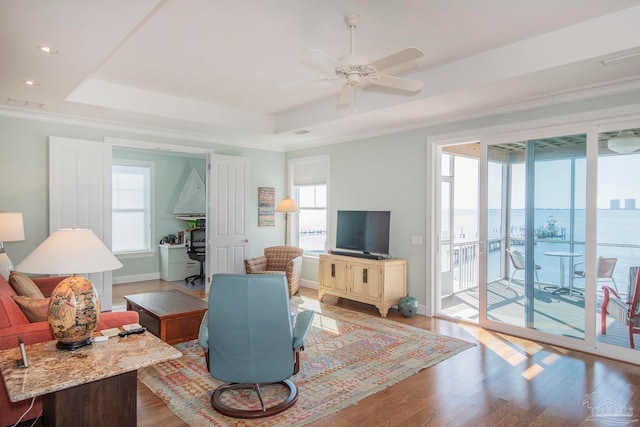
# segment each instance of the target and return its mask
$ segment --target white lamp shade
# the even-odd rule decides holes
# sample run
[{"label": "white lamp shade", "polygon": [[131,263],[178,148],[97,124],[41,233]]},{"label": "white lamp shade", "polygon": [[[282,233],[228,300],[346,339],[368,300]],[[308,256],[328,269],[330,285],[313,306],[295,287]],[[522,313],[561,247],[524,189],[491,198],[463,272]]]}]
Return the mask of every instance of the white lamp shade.
[{"label": "white lamp shade", "polygon": [[79,274],[99,272],[113,270],[123,267],[121,263],[95,234],[89,229],[60,229],[53,233],[16,267],[16,271],[38,274]]},{"label": "white lamp shade", "polygon": [[299,210],[294,200],[288,197],[284,197],[281,201],[275,210],[277,212],[299,212]]},{"label": "white lamp shade", "polygon": [[633,131],[629,130],[624,130],[619,132],[617,136],[612,136],[608,141],[608,148],[613,151],[622,154],[627,154],[635,151],[640,149],[640,137],[636,136]]},{"label": "white lamp shade", "polygon": [[12,213],[0,212],[0,242],[24,241],[25,239],[23,220],[23,216],[22,213]]}]

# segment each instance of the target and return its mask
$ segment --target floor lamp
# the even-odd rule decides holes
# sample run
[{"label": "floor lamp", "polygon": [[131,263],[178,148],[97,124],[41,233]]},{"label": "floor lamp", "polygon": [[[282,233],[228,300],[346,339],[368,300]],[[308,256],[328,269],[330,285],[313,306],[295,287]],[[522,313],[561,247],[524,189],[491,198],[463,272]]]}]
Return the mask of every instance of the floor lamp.
[{"label": "floor lamp", "polygon": [[0,273],[4,278],[8,280],[10,272],[13,268],[12,262],[4,250],[3,243],[5,242],[24,241],[25,238],[22,213],[8,213],[0,212]]},{"label": "floor lamp", "polygon": [[275,210],[277,212],[285,212],[285,244],[288,245],[289,243],[289,236],[288,213],[294,213],[299,212],[298,206],[296,204],[294,200],[287,196],[285,196],[278,205]]}]

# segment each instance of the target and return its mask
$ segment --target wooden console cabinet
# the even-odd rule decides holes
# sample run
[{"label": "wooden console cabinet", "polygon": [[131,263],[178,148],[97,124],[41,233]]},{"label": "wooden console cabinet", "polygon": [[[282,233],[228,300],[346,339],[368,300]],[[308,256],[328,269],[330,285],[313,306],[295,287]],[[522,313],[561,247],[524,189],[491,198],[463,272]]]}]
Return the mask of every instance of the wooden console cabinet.
[{"label": "wooden console cabinet", "polygon": [[376,306],[382,317],[386,317],[389,308],[397,303],[400,298],[406,295],[406,261],[402,259],[394,259],[376,260],[338,255],[320,255],[318,297],[321,302],[325,294],[341,297]]}]

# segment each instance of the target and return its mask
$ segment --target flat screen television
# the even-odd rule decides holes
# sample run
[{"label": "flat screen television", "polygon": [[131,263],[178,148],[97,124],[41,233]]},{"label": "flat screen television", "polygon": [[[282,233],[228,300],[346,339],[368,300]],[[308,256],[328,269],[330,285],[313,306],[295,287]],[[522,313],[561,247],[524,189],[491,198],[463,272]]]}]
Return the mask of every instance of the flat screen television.
[{"label": "flat screen television", "polygon": [[337,222],[336,249],[340,249],[360,252],[364,254],[377,254],[388,255],[389,248],[390,211],[355,211],[339,210],[337,213]]}]

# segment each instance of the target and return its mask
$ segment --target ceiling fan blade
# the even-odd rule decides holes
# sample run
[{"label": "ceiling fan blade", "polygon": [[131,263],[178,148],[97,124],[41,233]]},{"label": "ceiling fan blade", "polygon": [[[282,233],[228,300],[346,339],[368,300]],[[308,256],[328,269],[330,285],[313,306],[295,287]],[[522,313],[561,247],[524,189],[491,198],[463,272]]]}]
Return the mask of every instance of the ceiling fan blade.
[{"label": "ceiling fan blade", "polygon": [[372,62],[368,65],[373,68],[377,71],[381,71],[403,63],[411,61],[419,58],[424,55],[423,51],[418,48],[413,47],[409,47]]},{"label": "ceiling fan blade", "polygon": [[350,104],[354,98],[355,92],[356,87],[354,86],[345,85],[341,91],[339,96],[338,105],[339,106],[345,106]]},{"label": "ceiling fan blade", "polygon": [[423,81],[414,80],[398,77],[381,74],[372,74],[367,77],[367,81],[373,84],[399,89],[412,92],[416,92],[421,90],[424,85]]},{"label": "ceiling fan blade", "polygon": [[333,68],[348,68],[348,66],[343,63],[332,57],[328,54],[318,49],[305,49],[304,51],[309,54],[313,55],[321,59]]}]

